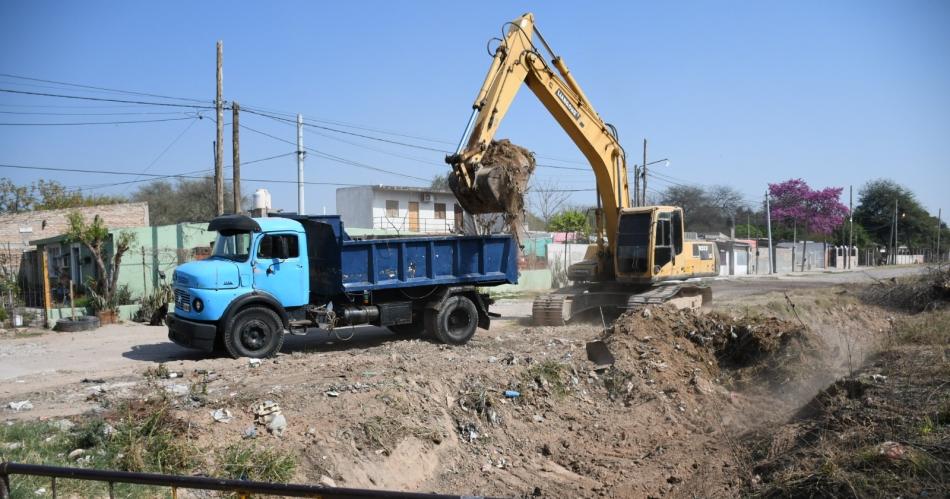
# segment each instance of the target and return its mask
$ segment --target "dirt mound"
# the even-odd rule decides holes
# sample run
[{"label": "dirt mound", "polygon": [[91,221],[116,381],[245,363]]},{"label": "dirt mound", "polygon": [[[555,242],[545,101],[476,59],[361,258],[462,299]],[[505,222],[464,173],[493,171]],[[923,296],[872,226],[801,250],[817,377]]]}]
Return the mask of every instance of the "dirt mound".
[{"label": "dirt mound", "polygon": [[919,312],[931,309],[935,310],[946,306],[950,301],[950,266],[931,267],[926,274],[902,278],[893,278],[885,280],[875,280],[875,283],[863,289],[860,293],[860,297],[867,303],[889,308],[913,312]]},{"label": "dirt mound", "polygon": [[463,207],[467,212],[474,214],[498,213],[517,239],[522,234],[525,205],[524,197],[528,187],[528,182],[536,166],[534,154],[526,148],[516,145],[505,139],[493,141],[485,151],[479,164],[475,167],[473,183],[471,187],[455,175],[449,175],[449,185]]},{"label": "dirt mound", "polygon": [[618,368],[642,372],[645,359],[648,366],[665,365],[681,373],[699,360],[708,376],[725,378],[738,386],[764,381],[771,385],[786,384],[800,375],[802,363],[819,360],[822,343],[802,326],[776,318],[751,316],[733,317],[718,313],[705,314],[686,309],[682,310],[667,306],[658,306],[630,312],[620,317],[605,334],[604,341],[616,355]]}]

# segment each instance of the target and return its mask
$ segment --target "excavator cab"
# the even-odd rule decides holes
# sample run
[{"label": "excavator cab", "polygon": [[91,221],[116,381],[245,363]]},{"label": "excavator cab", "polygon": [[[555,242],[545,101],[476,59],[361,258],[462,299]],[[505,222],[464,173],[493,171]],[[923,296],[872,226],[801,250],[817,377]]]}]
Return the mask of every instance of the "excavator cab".
[{"label": "excavator cab", "polygon": [[617,232],[616,271],[618,280],[623,282],[648,283],[663,280],[663,269],[668,266],[672,267],[676,265],[677,256],[683,253],[684,245],[682,209],[665,206],[649,206],[621,210]]}]

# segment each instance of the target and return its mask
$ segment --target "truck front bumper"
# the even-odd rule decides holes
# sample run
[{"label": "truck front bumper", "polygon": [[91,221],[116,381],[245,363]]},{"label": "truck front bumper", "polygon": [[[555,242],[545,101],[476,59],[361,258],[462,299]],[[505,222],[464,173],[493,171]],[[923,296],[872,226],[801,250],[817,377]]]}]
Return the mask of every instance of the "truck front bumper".
[{"label": "truck front bumper", "polygon": [[169,331],[168,336],[171,341],[179,345],[190,348],[202,350],[209,352],[214,351],[217,332],[217,326],[214,324],[197,322],[183,319],[172,313],[167,316],[167,322]]}]

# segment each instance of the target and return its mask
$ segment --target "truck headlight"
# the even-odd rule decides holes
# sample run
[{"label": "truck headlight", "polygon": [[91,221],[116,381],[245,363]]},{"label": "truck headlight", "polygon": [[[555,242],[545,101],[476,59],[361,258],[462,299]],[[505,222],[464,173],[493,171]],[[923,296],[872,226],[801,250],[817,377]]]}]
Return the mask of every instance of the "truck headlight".
[{"label": "truck headlight", "polygon": [[203,309],[204,305],[202,300],[199,298],[195,298],[193,302],[193,308],[195,312],[199,312],[200,313]]}]

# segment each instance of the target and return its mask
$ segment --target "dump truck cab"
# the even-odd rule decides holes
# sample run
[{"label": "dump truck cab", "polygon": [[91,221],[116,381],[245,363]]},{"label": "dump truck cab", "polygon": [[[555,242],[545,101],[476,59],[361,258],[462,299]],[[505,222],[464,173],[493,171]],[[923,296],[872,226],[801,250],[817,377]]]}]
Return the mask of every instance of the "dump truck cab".
[{"label": "dump truck cab", "polygon": [[[209,226],[209,230],[219,231],[210,258],[178,266],[173,276],[175,302],[173,315],[169,316],[171,337],[177,342],[185,341],[191,346],[207,350],[215,349],[219,324],[227,324],[240,309],[251,307],[259,308],[257,321],[272,322],[275,316],[280,319],[279,332],[289,326],[288,314],[295,309],[306,306],[309,299],[308,259],[300,250],[307,247],[307,236],[300,222],[285,218],[253,219],[241,216],[217,217]],[[250,328],[242,338],[234,338],[250,353],[267,346],[261,328]]]}]

